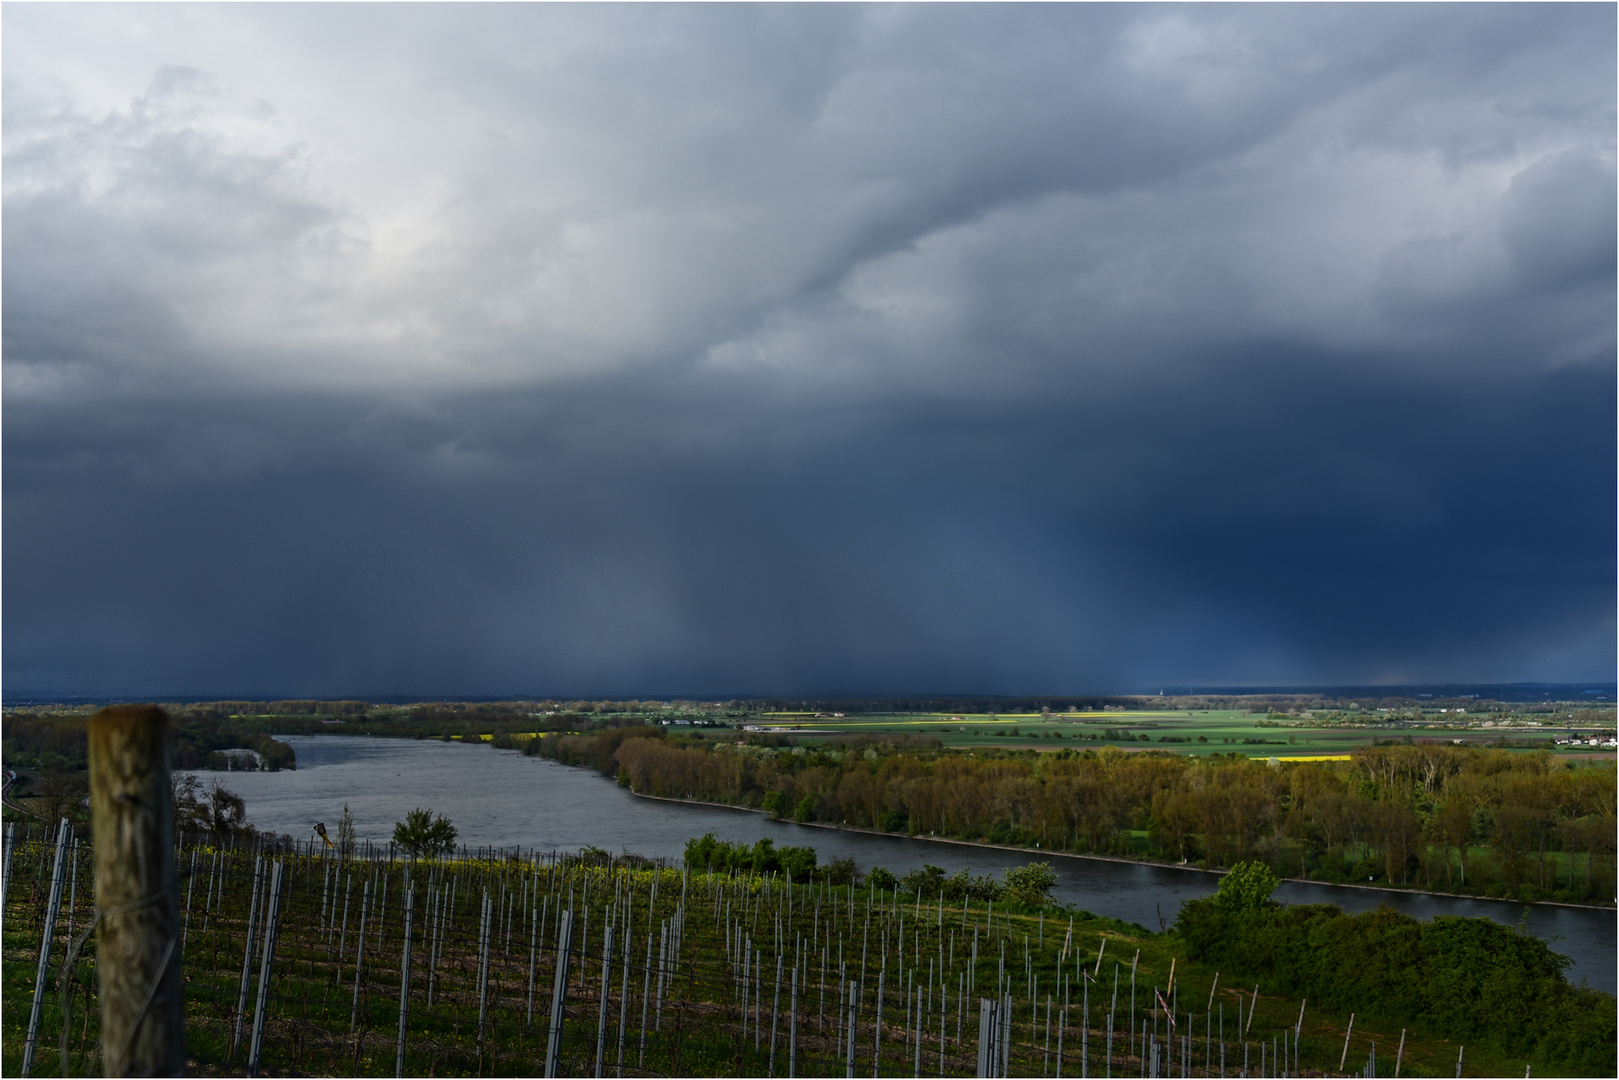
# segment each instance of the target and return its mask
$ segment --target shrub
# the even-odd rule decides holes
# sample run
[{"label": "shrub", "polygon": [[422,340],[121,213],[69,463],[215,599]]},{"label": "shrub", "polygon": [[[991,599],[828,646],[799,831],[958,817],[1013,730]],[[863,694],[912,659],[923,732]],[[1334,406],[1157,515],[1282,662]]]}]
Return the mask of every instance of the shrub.
[{"label": "shrub", "polygon": [[1504,1055],[1527,1057],[1541,1070],[1584,1075],[1614,1075],[1616,1023],[1613,996],[1568,985],[1562,971],[1569,962],[1536,938],[1487,919],[1440,916],[1425,924],[1387,907],[1350,916],[1334,905],[1279,905],[1269,901],[1263,875],[1250,871],[1233,884],[1230,897],[1214,896],[1184,903],[1176,925],[1191,959],[1263,980],[1272,992],[1301,996],[1330,1008],[1472,1044],[1488,1045]]},{"label": "shrub", "polygon": [[1001,899],[1007,889],[1003,883],[985,875],[975,877],[970,874],[970,868],[962,868],[943,882],[943,891],[946,899],[954,902],[968,900],[991,901]]},{"label": "shrub", "polygon": [[946,879],[944,869],[925,863],[921,869],[911,871],[898,881],[898,888],[908,897],[921,896],[925,898],[934,898],[938,896]]},{"label": "shrub", "polygon": [[1026,904],[1034,905],[1048,902],[1050,890],[1057,884],[1056,874],[1049,863],[1041,861],[1015,868],[1009,868],[1003,873],[1008,898]]},{"label": "shrub", "polygon": [[428,857],[445,854],[454,848],[457,837],[457,831],[448,819],[441,815],[435,818],[430,810],[418,808],[408,813],[405,821],[396,823],[393,835],[394,844],[409,855]]},{"label": "shrub", "polygon": [[684,855],[685,864],[690,869],[751,874],[782,873],[791,875],[795,882],[809,881],[815,874],[817,857],[813,848],[788,846],[777,848],[771,838],[762,838],[753,845],[720,840],[711,832],[687,841]]},{"label": "shrub", "polygon": [[866,875],[866,883],[869,888],[885,890],[891,890],[897,888],[898,882],[893,874],[883,867],[875,867]]},{"label": "shrub", "polygon": [[859,876],[857,867],[852,856],[832,859],[822,871],[823,880],[830,885],[839,886],[859,884]]}]

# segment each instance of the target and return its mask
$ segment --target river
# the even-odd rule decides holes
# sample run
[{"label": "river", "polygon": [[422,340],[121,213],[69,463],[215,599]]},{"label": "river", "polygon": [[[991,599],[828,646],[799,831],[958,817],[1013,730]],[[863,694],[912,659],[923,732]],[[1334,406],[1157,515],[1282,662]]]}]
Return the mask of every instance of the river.
[{"label": "river", "polygon": [[[418,740],[333,735],[285,737],[298,753],[296,771],[198,774],[205,784],[215,777],[246,800],[249,821],[261,829],[307,839],[316,820],[333,830],[347,803],[361,840],[387,843],[395,823],[413,808],[426,808],[452,819],[464,844],[567,852],[588,845],[677,861],[688,839],[711,831],[724,840],[750,843],[766,835],[778,845],[813,845],[821,861],[849,855],[863,870],[882,865],[899,876],[928,862],[951,872],[966,866],[978,875],[1048,857],[1059,877],[1055,897],[1085,910],[1152,928],[1174,920],[1181,901],[1212,893],[1219,878],[1214,874],[1165,866],[1046,855],[774,822],[754,812],[638,798],[597,773],[486,746]],[[1285,881],[1275,898],[1288,903],[1332,902],[1353,913],[1384,903],[1422,919],[1445,913],[1486,917],[1525,928],[1571,958],[1570,979],[1613,994],[1617,987],[1616,912],[1609,910],[1452,897]]]}]

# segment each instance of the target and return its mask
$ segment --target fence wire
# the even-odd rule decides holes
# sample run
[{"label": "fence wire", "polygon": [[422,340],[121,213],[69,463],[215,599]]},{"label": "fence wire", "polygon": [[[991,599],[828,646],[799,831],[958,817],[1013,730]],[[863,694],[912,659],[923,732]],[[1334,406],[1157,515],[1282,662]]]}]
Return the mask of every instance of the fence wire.
[{"label": "fence wire", "polygon": [[[1061,921],[829,885],[696,872],[646,860],[591,860],[530,851],[463,850],[445,858],[409,860],[370,846],[345,855],[322,844],[187,836],[176,846],[188,1052],[196,1072],[244,1074],[667,1076],[1293,1076],[1376,1070],[1375,1057],[1341,1058],[1331,1038],[1300,1036],[1303,1025],[1258,1025],[1250,995],[1186,990],[1135,981],[1128,959],[1076,941]],[[35,1071],[99,1074],[94,939],[85,942],[69,979],[58,965],[93,917],[93,862],[87,841],[71,840],[59,915],[45,933],[55,833],[21,824],[7,827],[5,942],[7,967],[34,959],[48,935],[53,966],[39,1021]],[[7,995],[6,1072],[18,1072],[13,1002]]]}]

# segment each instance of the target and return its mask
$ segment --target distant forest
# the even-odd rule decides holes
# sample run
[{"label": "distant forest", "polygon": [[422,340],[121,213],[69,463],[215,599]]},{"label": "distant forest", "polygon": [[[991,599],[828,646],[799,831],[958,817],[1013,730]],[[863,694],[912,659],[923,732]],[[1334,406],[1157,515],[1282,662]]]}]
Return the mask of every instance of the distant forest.
[{"label": "distant forest", "polygon": [[[492,745],[595,767],[640,793],[729,803],[803,821],[1215,867],[1258,859],[1284,875],[1333,882],[1371,882],[1514,898],[1610,902],[1615,892],[1615,769],[1612,763],[1575,765],[1547,754],[1418,743],[1359,748],[1348,762],[1265,762],[1237,754],[1196,757],[1151,751],[978,749],[942,751],[932,737],[852,736],[804,746],[777,734],[729,734],[733,713],[786,702],[604,701],[423,702],[410,705],[295,700],[271,702],[231,701],[169,706],[177,723],[172,762],[180,769],[225,768],[229,749],[255,749],[268,769],[297,767],[293,749],[270,735],[339,733],[448,738],[492,734]],[[11,794],[67,805],[80,795],[88,708],[63,712],[12,710],[6,716],[3,751],[8,766],[30,772]],[[646,721],[648,715],[728,729],[720,739],[691,737]],[[1242,699],[1242,707],[1273,710],[1320,706],[1321,698],[1286,700]],[[1582,707],[1554,702],[1510,709],[1573,717]],[[1153,698],[1098,698],[1121,711],[1158,705]],[[1059,707],[1057,699],[1029,699],[1018,707]],[[1468,709],[1509,708],[1497,702],[1473,701]],[[987,699],[1010,711],[1011,699]]]},{"label": "distant forest", "polygon": [[[231,721],[209,710],[175,715],[176,724],[171,749],[171,767],[186,770],[210,769],[248,771],[261,767],[244,756],[233,758],[227,753],[232,750],[255,751],[264,769],[271,771],[296,767],[296,756],[291,745],[275,740],[256,723]],[[72,771],[84,769],[87,759],[87,716],[10,714],[4,722],[3,753],[13,767],[50,771],[64,769]]]},{"label": "distant forest", "polygon": [[529,741],[524,752],[598,769],[641,794],[751,806],[797,820],[1034,847],[1049,851],[1104,854],[1219,868],[1258,859],[1285,876],[1333,882],[1376,882],[1521,899],[1610,902],[1615,890],[1616,775],[1612,763],[1576,766],[1547,754],[1425,744],[1360,748],[1348,762],[1266,762],[1238,755],[1195,757],[1148,751],[939,751],[928,738],[854,738],[824,747],[710,742],[667,737],[663,729],[629,727],[592,734],[551,733]]}]

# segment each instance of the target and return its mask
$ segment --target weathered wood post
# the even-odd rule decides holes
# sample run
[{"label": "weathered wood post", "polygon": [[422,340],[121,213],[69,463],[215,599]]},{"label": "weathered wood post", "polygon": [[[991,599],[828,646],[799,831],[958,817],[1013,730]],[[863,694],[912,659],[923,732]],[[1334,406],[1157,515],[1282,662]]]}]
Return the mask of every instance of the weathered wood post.
[{"label": "weathered wood post", "polygon": [[149,705],[109,707],[94,715],[88,725],[89,776],[96,857],[96,901],[101,914],[96,942],[104,1068],[107,1076],[182,1075],[185,1065],[183,987],[178,951],[179,919],[168,751],[171,721],[162,709]]}]

